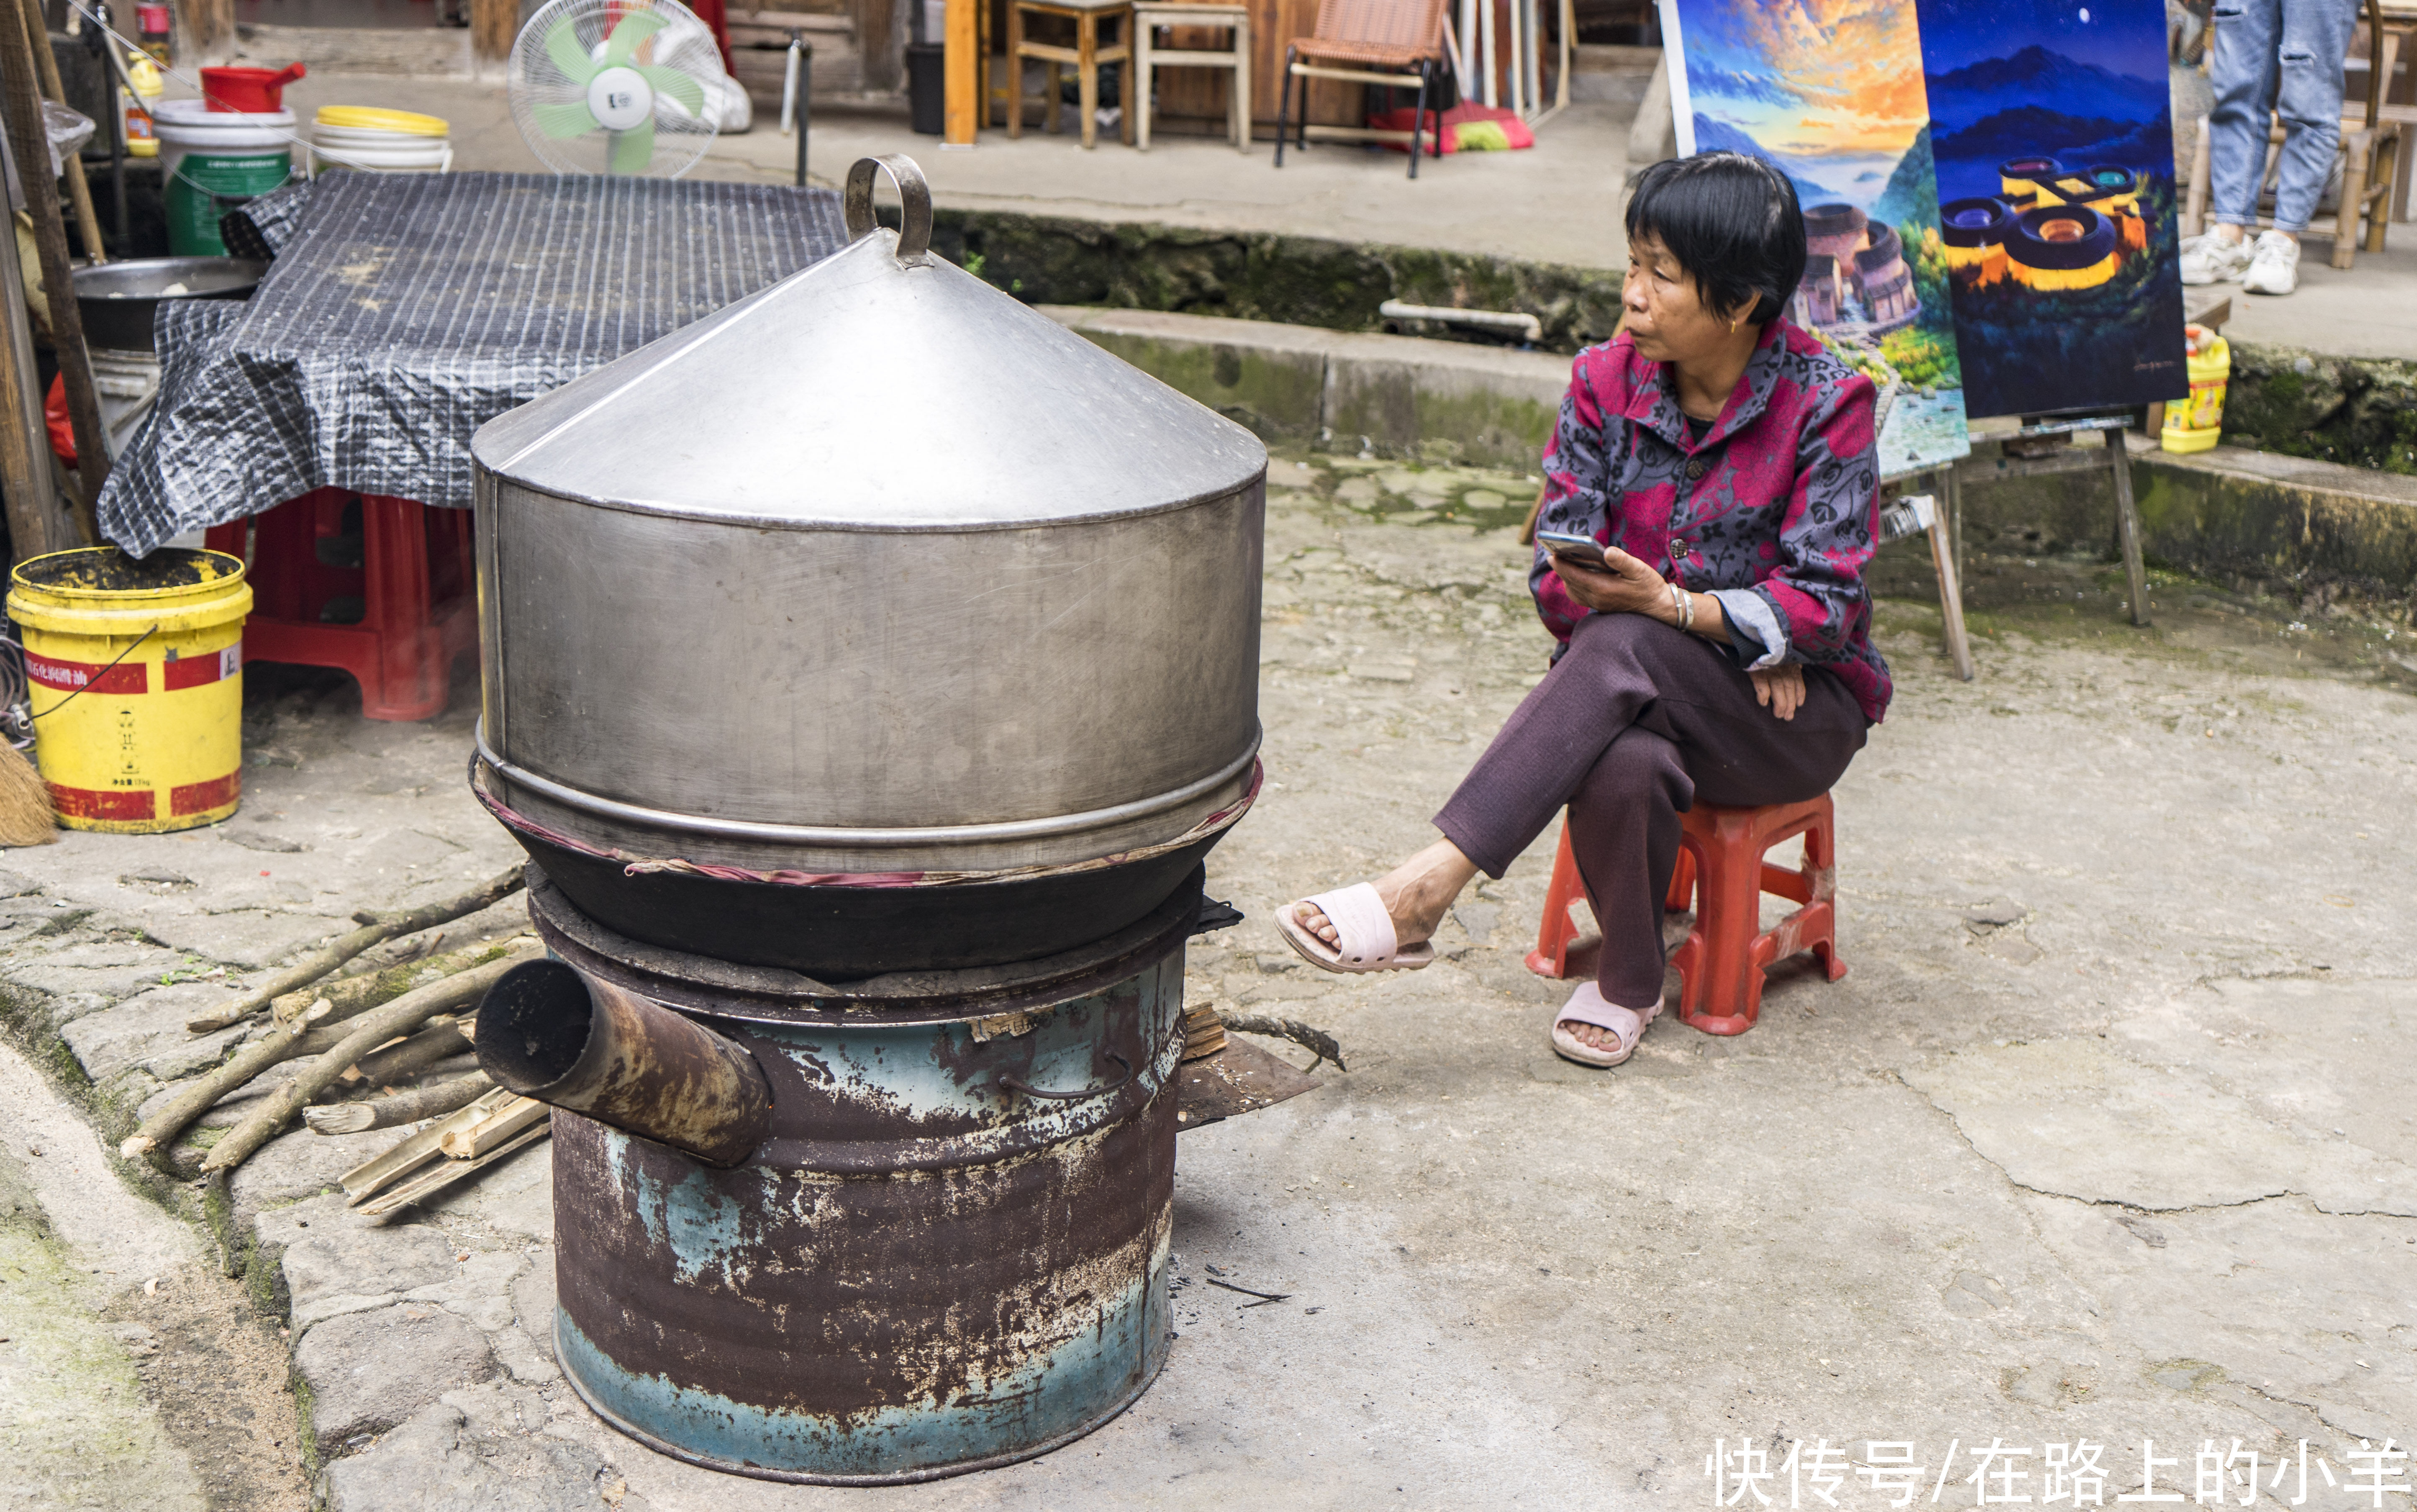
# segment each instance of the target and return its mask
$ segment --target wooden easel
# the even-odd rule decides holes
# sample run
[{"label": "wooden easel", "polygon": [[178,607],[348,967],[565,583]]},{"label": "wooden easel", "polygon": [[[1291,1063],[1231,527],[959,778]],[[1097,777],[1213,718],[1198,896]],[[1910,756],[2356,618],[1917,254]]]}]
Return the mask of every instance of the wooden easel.
[{"label": "wooden easel", "polygon": [[[1927,532],[1938,582],[1945,642],[1960,680],[1972,680],[1974,669],[1961,602],[1960,573],[1946,518],[1933,495],[1902,495],[1884,503],[1880,512],[1882,544],[1920,532]],[[1952,488],[1952,474],[1941,468],[1926,475],[1946,478]]]},{"label": "wooden easel", "polygon": [[[1962,489],[1967,482],[2106,469],[2113,488],[2119,545],[2125,569],[2132,623],[2144,627],[2150,624],[2140,528],[2124,435],[2135,422],[2130,411],[2029,419],[2015,428],[1971,433],[1974,453],[1946,470],[1953,557],[1961,565]],[[2076,445],[2061,445],[2036,456],[2004,455],[2002,443],[2034,438],[2078,437],[2095,433],[2104,435],[2104,448],[2098,451]],[[1997,442],[2000,455],[1984,455],[1981,448]]]}]

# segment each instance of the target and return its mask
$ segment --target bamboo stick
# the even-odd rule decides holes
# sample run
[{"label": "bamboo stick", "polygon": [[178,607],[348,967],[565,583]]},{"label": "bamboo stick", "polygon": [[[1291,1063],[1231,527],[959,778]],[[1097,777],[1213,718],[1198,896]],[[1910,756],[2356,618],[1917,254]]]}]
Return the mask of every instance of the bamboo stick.
[{"label": "bamboo stick", "polygon": [[247,1018],[279,999],[313,984],[369,949],[388,939],[416,933],[476,912],[512,893],[523,885],[522,867],[516,865],[456,897],[405,912],[355,917],[365,925],[324,946],[224,1007],[188,1021],[187,1029],[195,1033],[216,1031]]},{"label": "bamboo stick", "polygon": [[[79,534],[62,508],[54,486],[25,289],[16,251],[10,244],[0,264],[0,496],[4,496],[12,548],[17,561],[80,544]],[[0,149],[7,148],[7,132],[0,130]]]},{"label": "bamboo stick", "polygon": [[211,1148],[201,1168],[203,1176],[232,1169],[271,1138],[311,1100],[365,1055],[400,1034],[410,1032],[437,1013],[482,998],[490,986],[518,962],[506,959],[477,968],[409,994],[360,1016],[357,1027],[334,1047],[314,1059],[298,1076],[265,1099],[263,1104]]}]

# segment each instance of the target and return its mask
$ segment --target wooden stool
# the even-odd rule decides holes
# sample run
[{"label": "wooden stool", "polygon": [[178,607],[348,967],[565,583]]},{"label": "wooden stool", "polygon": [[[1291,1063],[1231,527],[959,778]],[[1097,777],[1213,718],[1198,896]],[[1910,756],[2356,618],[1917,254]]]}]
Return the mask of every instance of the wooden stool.
[{"label": "wooden stool", "polygon": [[[1178,0],[1136,0],[1132,7],[1132,87],[1126,92],[1128,113],[1134,113],[1134,145],[1146,151],[1150,142],[1150,111],[1155,69],[1165,67],[1218,68],[1232,70],[1233,82],[1229,96],[1230,135],[1239,151],[1250,152],[1251,112],[1250,103],[1251,41],[1248,9],[1237,5],[1182,3]],[[1158,49],[1154,43],[1155,28],[1180,25],[1225,28],[1233,35],[1230,51]]]},{"label": "wooden stool", "polygon": [[[1694,1028],[1715,1034],[1741,1034],[1756,1021],[1766,972],[1772,964],[1802,950],[1813,950],[1832,982],[1847,974],[1834,945],[1834,815],[1827,794],[1805,802],[1752,808],[1724,808],[1701,802],[1682,817],[1681,848],[1665,907],[1673,913],[1694,906],[1695,919],[1688,937],[1669,958],[1682,978],[1678,1017]],[[1561,979],[1592,974],[1601,943],[1573,859],[1565,824],[1529,969],[1545,977]],[[1768,932],[1759,929],[1759,895],[1766,891],[1803,905]],[[1764,863],[1767,851],[1799,833],[1804,836],[1804,861],[1794,872]]]},{"label": "wooden stool", "polygon": [[[1060,64],[1072,64],[1077,72],[1082,145],[1087,150],[1095,147],[1099,66],[1103,63],[1130,61],[1132,21],[1132,0],[1011,0],[1007,60],[1011,77],[1007,130],[1011,138],[1021,138],[1026,97],[1022,61],[1029,57],[1046,62],[1047,131],[1058,130]],[[1076,45],[1070,47],[1032,42],[1026,39],[1026,17],[1050,17],[1072,22]],[[1128,145],[1134,141],[1132,93],[1129,80],[1120,112],[1120,135]],[[1102,48],[1098,31],[1103,19],[1118,23],[1118,40]]]}]

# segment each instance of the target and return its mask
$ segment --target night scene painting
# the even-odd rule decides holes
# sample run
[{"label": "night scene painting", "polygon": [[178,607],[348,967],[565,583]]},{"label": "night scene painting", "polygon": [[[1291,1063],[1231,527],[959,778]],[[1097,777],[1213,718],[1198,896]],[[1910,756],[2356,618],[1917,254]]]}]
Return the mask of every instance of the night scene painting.
[{"label": "night scene painting", "polygon": [[1932,165],[1921,52],[1912,0],[1659,0],[1680,152],[1734,149],[1770,160],[1791,178],[1804,212],[1809,252],[1807,274],[1788,303],[1787,315],[1879,386],[1881,472],[1893,478],[1938,466],[1969,454],[1965,400]]},{"label": "night scene painting", "polygon": [[1953,313],[1970,415],[2030,415],[2136,405],[2181,397],[2187,389],[2163,8],[2139,4],[2080,5],[2042,0],[1917,0]]}]

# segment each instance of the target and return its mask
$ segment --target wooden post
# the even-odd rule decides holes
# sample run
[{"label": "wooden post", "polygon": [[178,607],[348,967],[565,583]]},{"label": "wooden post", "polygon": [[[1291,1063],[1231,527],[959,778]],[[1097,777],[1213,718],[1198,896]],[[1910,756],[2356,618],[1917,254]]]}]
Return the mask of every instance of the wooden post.
[{"label": "wooden post", "polygon": [[946,0],[944,44],[945,99],[944,144],[950,145],[969,145],[974,143],[978,125],[977,74],[977,27],[979,0]]},{"label": "wooden post", "polygon": [[2139,522],[2133,488],[2123,428],[2111,428],[2104,432],[2116,498],[2119,538],[2131,598],[2131,619],[2136,626],[2149,626],[2150,619]]},{"label": "wooden post", "polygon": [[215,55],[220,44],[235,38],[234,0],[175,0],[175,9],[183,35],[176,38],[176,53],[179,66],[193,67],[197,60]]},{"label": "wooden post", "polygon": [[[107,262],[107,256],[80,151],[67,158],[65,174],[86,255],[95,266]],[[24,7],[24,17],[29,32],[29,41],[45,99],[63,104],[67,103],[55,55],[51,44],[47,24],[36,5]],[[108,94],[114,102],[114,88]]]},{"label": "wooden post", "polygon": [[474,55],[482,61],[501,61],[508,57],[518,30],[519,8],[513,0],[471,0],[470,17]]},{"label": "wooden post", "polygon": [[1960,581],[1953,562],[1946,520],[1938,519],[1927,530],[1939,586],[1946,643],[1959,679],[1968,681],[1973,680],[1974,670],[1961,601]]},{"label": "wooden post", "polygon": [[48,166],[49,153],[40,117],[39,98],[25,12],[36,0],[2,0],[15,16],[13,22],[0,24],[0,91],[4,89],[8,132],[34,226],[55,352],[63,377],[76,442],[80,493],[77,523],[89,543],[99,543],[96,503],[109,466],[96,389],[74,294],[63,220],[59,212],[56,179],[39,170]]}]

